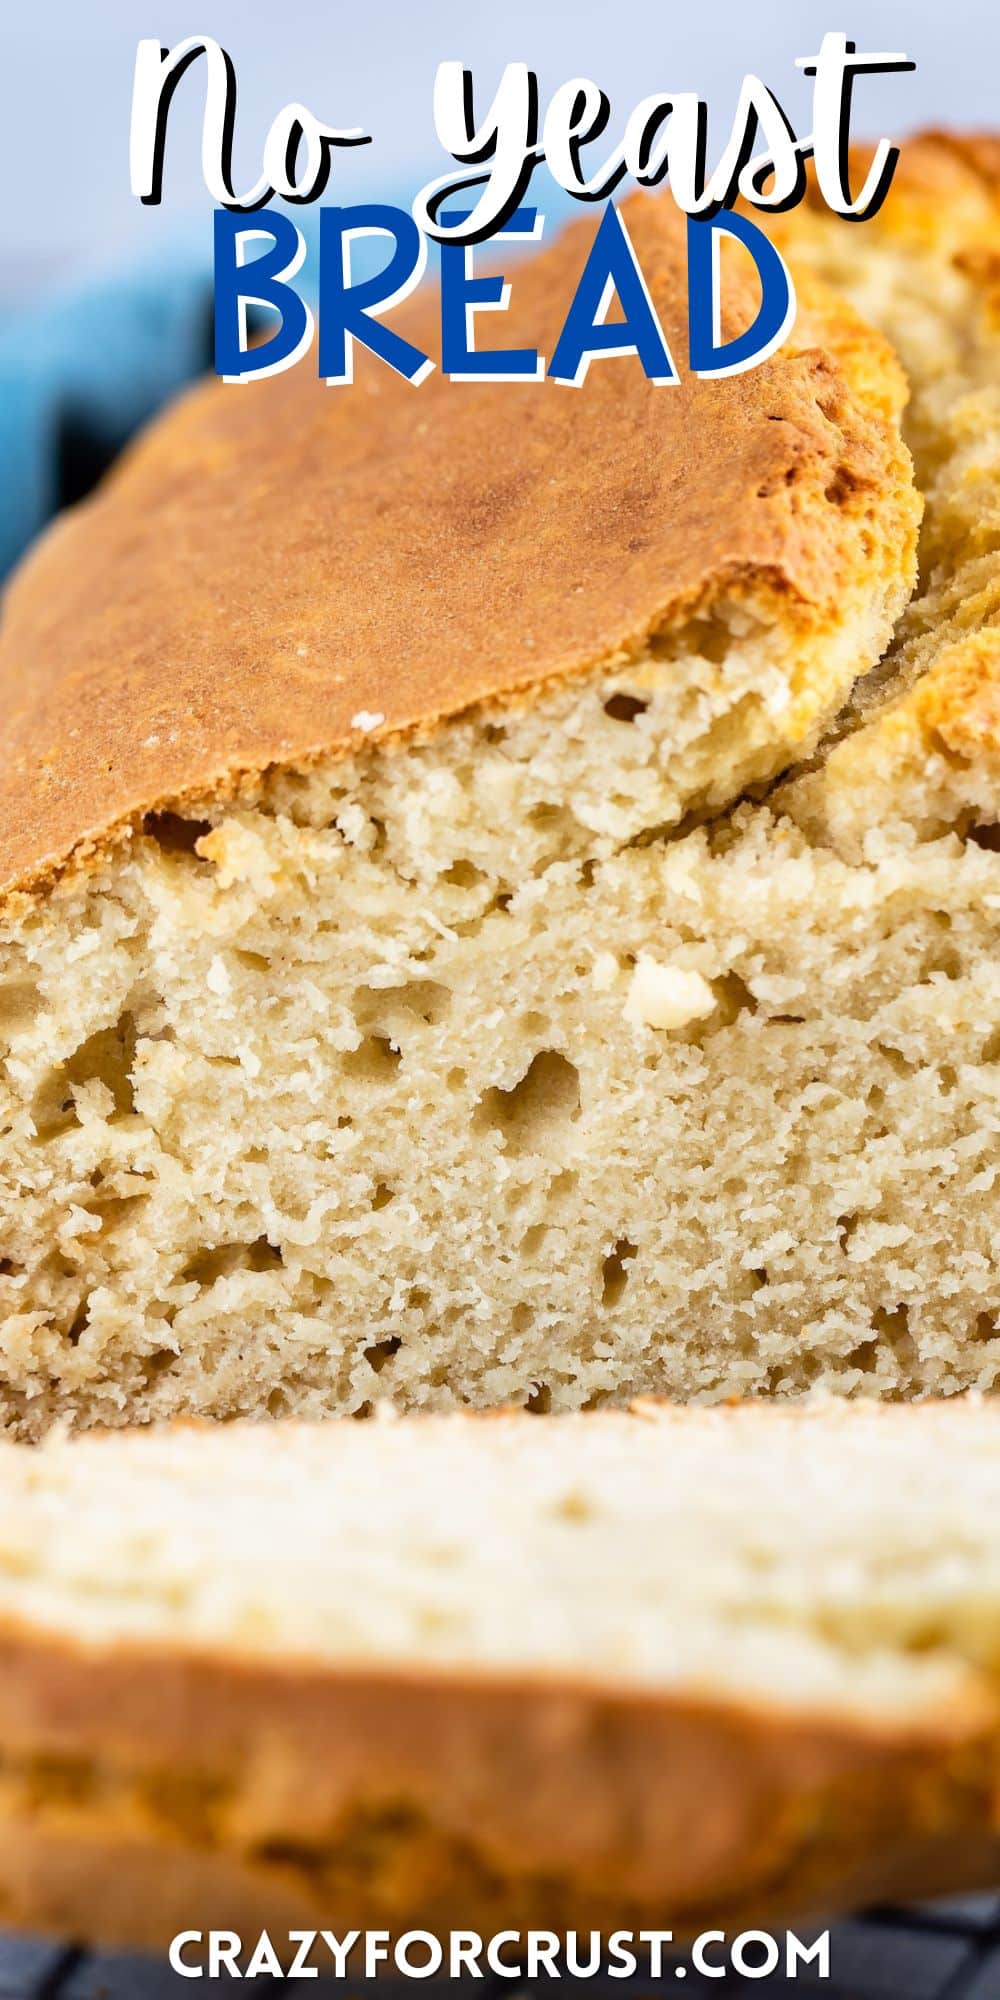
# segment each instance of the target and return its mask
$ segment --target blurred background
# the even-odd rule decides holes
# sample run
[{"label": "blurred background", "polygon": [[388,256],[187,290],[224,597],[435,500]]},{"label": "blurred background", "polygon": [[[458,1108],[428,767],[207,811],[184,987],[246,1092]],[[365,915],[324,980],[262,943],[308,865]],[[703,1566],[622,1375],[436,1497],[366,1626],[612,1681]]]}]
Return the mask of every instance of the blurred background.
[{"label": "blurred background", "polygon": [[[722,150],[743,73],[754,70],[774,89],[799,132],[809,130],[810,84],[794,69],[795,56],[814,53],[827,29],[842,29],[865,51],[904,51],[917,62],[916,74],[859,80],[853,130],[902,136],[926,122],[970,127],[995,121],[1000,33],[999,0],[852,0],[849,8],[823,0],[776,0],[758,7],[736,0],[512,0],[494,8],[479,0],[281,0],[210,0],[182,7],[173,0],[4,0],[0,13],[0,161],[4,187],[0,335],[0,576],[54,508],[84,492],[133,427],[191,374],[209,365],[211,206],[199,169],[203,78],[198,65],[182,80],[171,110],[162,207],[142,207],[128,191],[128,139],[132,73],[137,39],[152,35],[168,46],[191,34],[211,34],[232,54],[240,85],[234,162],[237,186],[256,180],[264,136],[277,109],[297,99],[332,124],[363,126],[374,144],[338,153],[326,200],[383,197],[402,202],[447,165],[432,128],[432,86],[441,59],[460,60],[474,70],[480,114],[508,60],[524,60],[538,71],[542,96],[575,74],[595,78],[612,97],[611,141],[638,99],[654,91],[693,90],[709,101],[709,160]],[[547,214],[562,206],[541,184],[535,194]]]},{"label": "blurred background", "polygon": [[241,85],[236,147],[238,181],[256,178],[263,135],[277,108],[297,98],[330,123],[360,124],[375,136],[373,146],[345,154],[334,184],[347,196],[380,181],[392,193],[445,169],[433,132],[431,94],[436,64],[447,57],[472,66],[485,103],[506,60],[524,60],[538,70],[543,93],[576,73],[602,82],[620,119],[651,90],[694,90],[704,96],[724,138],[741,76],[752,69],[774,88],[799,129],[807,123],[808,85],[794,70],[794,57],[815,51],[825,30],[840,29],[868,50],[904,49],[918,64],[915,75],[864,80],[857,87],[856,129],[904,131],[931,120],[971,125],[996,119],[999,36],[997,0],[773,0],[763,7],[730,0],[510,0],[496,8],[478,0],[281,0],[209,0],[181,7],[169,0],[4,0],[0,45],[0,154],[8,197],[2,228],[5,295],[16,302],[124,254],[155,254],[186,220],[208,237],[209,201],[200,180],[198,74],[186,79],[173,106],[162,211],[143,210],[129,195],[127,147],[132,66],[137,38],[156,35],[165,46],[193,33],[210,33],[230,51]]}]

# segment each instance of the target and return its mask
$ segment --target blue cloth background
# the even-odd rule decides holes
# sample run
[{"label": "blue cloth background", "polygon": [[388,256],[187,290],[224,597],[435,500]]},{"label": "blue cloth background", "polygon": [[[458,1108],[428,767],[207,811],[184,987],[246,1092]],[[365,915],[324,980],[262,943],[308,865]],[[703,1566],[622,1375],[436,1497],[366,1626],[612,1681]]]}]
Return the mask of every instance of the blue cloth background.
[{"label": "blue cloth background", "polygon": [[[0,576],[4,577],[56,510],[82,497],[137,428],[188,381],[213,367],[213,285],[210,223],[198,229],[197,242],[174,244],[167,259],[91,281],[32,307],[9,311],[0,333]],[[295,219],[306,240],[306,261],[296,282],[316,304],[316,212],[298,210]],[[377,241],[357,243],[352,264],[358,279],[381,267],[386,252]]]},{"label": "blue cloth background", "polygon": [[[0,333],[0,580],[58,509],[82,497],[137,428],[188,381],[213,366],[211,227],[207,221],[189,245],[185,234],[164,259],[92,281],[31,307],[9,311]],[[306,240],[306,261],[297,281],[315,306],[317,211],[298,209],[294,217]],[[572,205],[542,170],[534,195],[547,218],[547,242]],[[356,243],[351,264],[358,280],[383,266],[386,248],[377,239]],[[397,190],[378,190],[371,198],[409,205],[409,196]]]},{"label": "blue cloth background", "polygon": [[5,574],[55,510],[84,493],[132,433],[165,399],[212,363],[212,270],[205,254],[173,256],[168,269],[142,268],[122,276],[93,282],[73,293],[8,316],[0,336],[0,575]]}]

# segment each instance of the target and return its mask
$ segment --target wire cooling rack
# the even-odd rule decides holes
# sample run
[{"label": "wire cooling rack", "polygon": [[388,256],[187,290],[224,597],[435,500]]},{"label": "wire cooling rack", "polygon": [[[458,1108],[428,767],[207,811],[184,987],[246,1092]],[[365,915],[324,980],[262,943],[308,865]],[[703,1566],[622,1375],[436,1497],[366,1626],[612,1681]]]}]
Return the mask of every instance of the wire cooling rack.
[{"label": "wire cooling rack", "polygon": [[[802,1966],[795,1981],[704,1978],[687,1967],[680,1976],[672,1963],[656,1985],[645,1979],[582,1982],[583,1990],[595,2000],[609,2000],[624,1993],[712,1993],[716,2000],[814,1993],[826,2000],[1000,2000],[1000,1894],[984,1898],[956,1899],[910,1910],[875,1911],[836,1925],[831,1930],[830,1979],[819,1981],[814,1970]],[[0,2000],[177,2000],[205,1987],[171,1973],[164,1959],[100,1955],[0,1933]],[[480,2000],[552,2000],[553,1983],[547,1978],[531,1986],[493,1977],[474,1983]],[[414,1993],[441,1993],[440,1985],[380,1980],[375,1990],[385,2000],[413,2000]],[[355,1982],[317,1980],[304,1989],[317,2000],[331,2000],[360,1990]],[[285,1990],[284,1983],[265,1978],[239,1984],[238,1992],[256,1999]],[[234,1990],[228,1977],[212,1984]]]}]

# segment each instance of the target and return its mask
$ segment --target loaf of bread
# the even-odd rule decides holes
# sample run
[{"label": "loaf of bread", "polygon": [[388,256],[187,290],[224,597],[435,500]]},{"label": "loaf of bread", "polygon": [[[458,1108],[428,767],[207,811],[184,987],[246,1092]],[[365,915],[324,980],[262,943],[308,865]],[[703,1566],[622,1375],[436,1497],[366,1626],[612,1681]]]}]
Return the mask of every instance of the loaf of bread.
[{"label": "loaf of bread", "polygon": [[[319,387],[304,366],[260,387],[200,389],[155,428],[99,497],[54,530],[12,587],[0,653],[5,755],[0,770],[0,1415],[9,1432],[198,1415],[361,1413],[376,1404],[577,1407],[649,1391],[702,1400],[816,1387],[898,1396],[993,1384],[1000,1369],[996,1132],[1000,1109],[1000,862],[997,851],[997,190],[992,156],[930,140],[910,146],[885,213],[859,229],[799,211],[782,225],[801,296],[794,336],[765,366],[729,380],[653,388],[633,361],[595,362],[584,388],[401,384],[373,363],[345,393]],[[548,352],[593,228],[585,220],[517,273],[514,331]],[[632,237],[676,355],[683,356],[684,241],[670,199],[637,198]],[[897,427],[903,381],[887,342],[805,268],[827,267],[905,350],[927,516],[922,581],[887,665],[877,665],[912,585],[917,501]],[[727,327],[752,311],[752,283],[733,256]]]},{"label": "loaf of bread", "polygon": [[828,1914],[844,1903],[976,1885],[1000,1867],[995,1785],[1000,1702],[1000,1402],[957,1399],[905,1409],[872,1403],[678,1410],[656,1405],[559,1417],[457,1414],[366,1423],[184,1426],[0,1445],[0,1908],[5,1922],[157,1946],[179,1929],[391,1928],[614,1927],[645,1921],[677,1931]]}]

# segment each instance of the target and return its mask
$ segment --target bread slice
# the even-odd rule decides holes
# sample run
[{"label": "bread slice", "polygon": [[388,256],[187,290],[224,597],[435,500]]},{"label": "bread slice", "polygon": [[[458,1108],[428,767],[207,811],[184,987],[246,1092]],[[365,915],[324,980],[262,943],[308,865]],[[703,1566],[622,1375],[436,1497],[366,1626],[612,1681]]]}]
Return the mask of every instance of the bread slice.
[{"label": "bread slice", "polygon": [[0,1913],[5,1921],[120,1942],[160,1944],[177,1929],[333,1927],[667,1926],[675,1931],[831,1912],[845,1902],[976,1885],[1000,1865],[995,1789],[1000,1693],[1000,1403],[955,1400],[908,1409],[874,1404],[679,1410],[653,1404],[538,1421],[525,1413],[407,1418],[395,1422],[177,1427],[0,1447]]},{"label": "bread slice", "polygon": [[[883,649],[911,583],[916,501],[896,424],[903,384],[886,342],[805,276],[795,336],[764,367],[730,380],[654,389],[632,362],[596,364],[584,388],[400,384],[373,365],[342,395],[297,369],[258,389],[200,389],[151,433],[100,497],[52,533],[12,588],[0,656],[6,751],[0,771],[0,1130],[0,1414],[14,1433],[198,1414],[363,1412],[376,1401],[577,1406],[652,1389],[701,1398],[828,1385],[896,1394],[995,1378],[996,857],[953,833],[920,846],[904,807],[884,814],[870,856],[848,859],[804,822],[739,798],[809,757]],[[683,355],[683,236],[670,201],[641,197],[630,210],[633,239],[676,352]],[[523,331],[548,352],[590,240],[584,222],[517,275]],[[753,307],[745,274],[728,291],[732,325]],[[886,241],[874,226],[850,234],[877,259]],[[961,301],[975,296],[972,232]]]}]

